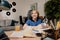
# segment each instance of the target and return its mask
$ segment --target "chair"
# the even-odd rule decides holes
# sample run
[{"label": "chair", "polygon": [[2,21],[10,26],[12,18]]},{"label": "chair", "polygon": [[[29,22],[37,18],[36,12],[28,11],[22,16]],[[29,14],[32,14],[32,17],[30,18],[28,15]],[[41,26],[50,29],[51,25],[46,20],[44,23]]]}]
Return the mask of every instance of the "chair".
[{"label": "chair", "polygon": [[[28,19],[28,17],[25,17],[19,16],[20,24],[24,25]],[[42,21],[44,19],[43,16],[39,16],[39,17]],[[23,21],[23,19],[24,19],[24,20]]]},{"label": "chair", "polygon": [[19,16],[20,24],[23,25],[24,25],[23,21],[22,16]]}]

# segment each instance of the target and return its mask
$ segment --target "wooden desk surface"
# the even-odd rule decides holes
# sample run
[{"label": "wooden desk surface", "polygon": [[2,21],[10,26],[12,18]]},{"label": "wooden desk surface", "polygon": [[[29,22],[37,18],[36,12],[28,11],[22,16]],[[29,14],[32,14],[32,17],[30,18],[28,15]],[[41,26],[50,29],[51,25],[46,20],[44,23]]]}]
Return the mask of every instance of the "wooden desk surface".
[{"label": "wooden desk surface", "polygon": [[40,40],[41,38],[41,37],[29,38],[20,38],[12,37],[14,38],[9,37],[12,33],[14,31],[6,31],[5,34],[6,32],[6,36],[7,34],[10,39],[11,40]]}]

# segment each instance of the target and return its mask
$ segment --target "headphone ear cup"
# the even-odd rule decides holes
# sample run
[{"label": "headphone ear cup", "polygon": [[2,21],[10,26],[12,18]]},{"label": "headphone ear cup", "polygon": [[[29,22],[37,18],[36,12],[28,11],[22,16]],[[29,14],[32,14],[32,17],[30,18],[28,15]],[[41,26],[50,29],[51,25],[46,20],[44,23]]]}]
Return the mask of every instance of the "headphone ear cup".
[{"label": "headphone ear cup", "polygon": [[6,15],[9,16],[12,14],[10,12],[6,12]]}]

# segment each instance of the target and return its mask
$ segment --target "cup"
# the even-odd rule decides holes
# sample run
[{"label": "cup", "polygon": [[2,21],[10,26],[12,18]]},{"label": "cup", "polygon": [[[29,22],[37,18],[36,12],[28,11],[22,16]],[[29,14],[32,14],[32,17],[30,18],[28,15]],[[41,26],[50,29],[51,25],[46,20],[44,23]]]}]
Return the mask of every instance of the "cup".
[{"label": "cup", "polygon": [[17,25],[16,23],[15,27],[15,31],[20,31],[20,25]]},{"label": "cup", "polygon": [[20,26],[18,25],[16,26],[15,27],[15,31],[20,31]]}]

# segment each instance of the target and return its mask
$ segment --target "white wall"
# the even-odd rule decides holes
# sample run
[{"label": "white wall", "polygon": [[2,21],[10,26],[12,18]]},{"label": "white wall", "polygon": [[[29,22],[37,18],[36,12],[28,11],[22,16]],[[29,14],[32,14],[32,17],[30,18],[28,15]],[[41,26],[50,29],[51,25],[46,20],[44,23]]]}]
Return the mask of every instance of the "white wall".
[{"label": "white wall", "polygon": [[[13,1],[16,2],[16,6],[14,6],[9,10],[0,12],[0,19],[10,19],[19,20],[19,16],[22,15],[23,16],[27,16],[27,13],[29,9],[30,11],[31,4],[35,3],[36,1],[38,4],[37,8],[38,6],[38,10],[41,16],[44,16],[45,15],[44,10],[44,3],[48,0],[6,0],[8,1],[12,4]],[[11,12],[11,15],[9,16],[6,15],[6,12],[9,11]],[[13,12],[12,11],[13,8],[16,8],[16,12],[15,13]]]}]

